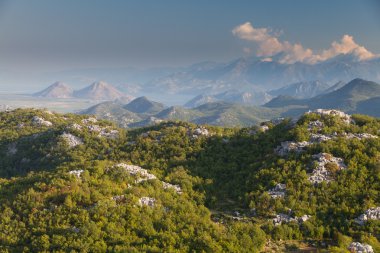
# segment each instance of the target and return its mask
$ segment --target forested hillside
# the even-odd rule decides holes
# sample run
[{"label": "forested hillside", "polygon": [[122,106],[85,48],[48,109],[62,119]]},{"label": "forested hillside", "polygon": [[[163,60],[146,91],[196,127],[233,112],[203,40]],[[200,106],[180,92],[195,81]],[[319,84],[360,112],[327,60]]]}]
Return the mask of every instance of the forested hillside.
[{"label": "forested hillside", "polygon": [[59,114],[41,110],[20,109],[0,113],[0,247],[0,251],[7,252],[258,252],[276,252],[316,248],[329,252],[348,252],[359,247],[372,248],[373,252],[380,252],[380,142],[379,138],[380,120],[362,115],[347,115],[338,111],[321,110],[303,115],[297,122],[291,119],[277,120],[246,128],[226,128],[179,122],[164,122],[154,126],[127,131],[116,127],[113,123],[96,119],[87,115]]}]

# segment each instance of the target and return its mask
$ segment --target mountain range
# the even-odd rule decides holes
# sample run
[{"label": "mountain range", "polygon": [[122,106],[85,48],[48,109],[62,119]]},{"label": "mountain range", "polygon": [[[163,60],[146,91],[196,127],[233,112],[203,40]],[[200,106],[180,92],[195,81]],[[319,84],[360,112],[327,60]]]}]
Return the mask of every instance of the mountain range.
[{"label": "mountain range", "polygon": [[380,116],[380,112],[378,109],[380,94],[380,85],[377,83],[357,78],[338,89],[329,93],[320,95],[307,99],[299,99],[288,96],[279,96],[263,106],[271,108],[281,108],[293,106],[302,106],[310,110],[318,108],[333,108],[342,110],[346,112],[353,113],[358,112],[375,116]]},{"label": "mountain range", "polygon": [[204,94],[214,94],[223,92],[232,89],[254,93],[279,89],[289,84],[319,80],[321,86],[324,83],[334,84],[341,81],[346,82],[358,77],[375,81],[380,81],[380,57],[365,61],[360,61],[348,54],[346,55],[339,55],[329,60],[314,64],[310,64],[297,62],[292,64],[282,64],[274,57],[272,61],[267,61],[258,57],[252,57],[240,58],[231,62],[225,63],[218,63],[206,62],[193,65],[189,67],[162,77],[154,79],[145,86],[150,90],[167,91],[172,94],[191,94],[195,95]]},{"label": "mountain range", "polygon": [[66,84],[62,82],[56,82],[51,85],[45,89],[39,92],[32,94],[36,97],[55,98],[78,98],[96,100],[113,100],[122,98],[129,101],[134,97],[125,94],[113,86],[103,81],[98,81],[100,82],[95,82],[90,85],[79,90],[74,90]]},{"label": "mountain range", "polygon": [[98,104],[82,111],[81,114],[93,114],[100,118],[116,121],[119,126],[127,128],[145,126],[155,124],[164,120],[178,120],[196,123],[224,126],[247,126],[255,124],[275,118],[292,116],[297,117],[305,112],[309,110],[320,108],[331,109],[339,109],[351,113],[360,113],[375,116],[380,116],[379,108],[380,98],[380,85],[374,82],[368,81],[361,79],[355,79],[336,90],[307,99],[300,99],[284,95],[279,96],[262,106],[245,105],[216,100],[216,98],[210,96],[199,97],[199,100],[205,99],[205,103],[198,105],[193,101],[194,108],[187,108],[179,106],[174,106],[168,107],[161,103],[155,102],[150,100],[146,97],[140,97],[129,103],[125,103],[118,101],[109,101]]}]

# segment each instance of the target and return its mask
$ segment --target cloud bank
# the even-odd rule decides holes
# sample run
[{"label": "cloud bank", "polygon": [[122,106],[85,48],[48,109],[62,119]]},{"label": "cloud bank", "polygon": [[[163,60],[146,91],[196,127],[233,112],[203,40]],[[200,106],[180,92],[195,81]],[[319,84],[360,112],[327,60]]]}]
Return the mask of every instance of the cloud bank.
[{"label": "cloud bank", "polygon": [[[355,42],[352,36],[345,34],[339,42],[335,41],[331,44],[330,48],[323,50],[319,53],[314,53],[312,49],[303,47],[303,45],[296,43],[293,44],[287,41],[282,41],[279,39],[279,35],[266,28],[254,28],[250,22],[247,22],[236,27],[232,31],[233,35],[243,40],[253,42],[259,47],[256,52],[256,56],[265,57],[266,61],[275,55],[280,54],[279,62],[285,64],[291,64],[297,62],[301,62],[313,64],[330,59],[341,54],[352,54],[359,61],[363,61],[379,57],[380,55],[376,55],[369,51],[364,47]],[[243,51],[248,52],[247,47]]]}]

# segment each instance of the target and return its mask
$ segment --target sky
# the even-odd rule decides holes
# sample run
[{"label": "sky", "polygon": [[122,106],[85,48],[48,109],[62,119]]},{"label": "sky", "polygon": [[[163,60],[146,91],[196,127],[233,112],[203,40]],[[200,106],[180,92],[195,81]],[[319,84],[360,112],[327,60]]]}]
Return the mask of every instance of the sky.
[{"label": "sky", "polygon": [[313,63],[323,60],[345,50],[354,50],[358,57],[371,57],[380,53],[380,1],[374,0],[275,0],[248,1],[236,0],[191,0],[111,0],[107,1],[91,0],[33,0],[0,0],[0,72],[29,74],[80,68],[95,68],[134,67],[144,68],[162,66],[183,66],[202,61],[226,62],[246,55],[258,55],[270,59],[275,53],[282,52],[284,56],[280,60],[287,64],[298,61]]}]

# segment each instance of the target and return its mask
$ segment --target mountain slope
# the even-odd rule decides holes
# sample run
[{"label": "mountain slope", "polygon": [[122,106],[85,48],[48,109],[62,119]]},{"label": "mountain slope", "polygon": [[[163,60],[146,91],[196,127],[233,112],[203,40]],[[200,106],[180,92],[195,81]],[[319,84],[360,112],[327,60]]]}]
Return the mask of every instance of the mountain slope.
[{"label": "mountain slope", "polygon": [[164,109],[166,107],[161,103],[155,102],[150,100],[144,96],[135,99],[123,107],[126,109],[132,112],[137,113],[145,113],[152,114],[157,113]]},{"label": "mountain slope", "polygon": [[291,84],[276,90],[269,91],[268,93],[273,96],[277,96],[281,95],[292,96],[296,98],[310,98],[318,95],[322,93],[327,89],[330,88],[330,85],[326,83],[319,81],[310,81],[308,82],[302,82]]},{"label": "mountain slope", "polygon": [[[9,252],[173,252],[282,252],[297,251],[346,252],[351,240],[370,244],[377,253],[380,245],[378,236],[380,222],[378,214],[380,210],[379,190],[380,120],[362,115],[345,115],[339,112],[313,112],[302,115],[298,121],[283,120],[246,128],[224,128],[180,122],[169,122],[149,127],[126,131],[115,127],[112,123],[95,119],[86,115],[58,114],[41,110],[20,109],[0,113],[0,232],[1,236],[0,251]],[[228,104],[210,104],[198,109],[204,111],[227,111]]]},{"label": "mountain slope", "polygon": [[33,94],[33,96],[37,97],[54,98],[69,98],[73,97],[73,89],[66,84],[62,82],[56,82],[54,83],[45,89],[39,92]]},{"label": "mountain slope", "polygon": [[121,92],[111,85],[101,81],[99,82],[95,82],[91,84],[91,85],[84,88],[83,89],[74,91],[74,96],[79,98],[83,98],[97,100],[114,100],[118,98],[125,97],[127,96]]},{"label": "mountain slope", "polygon": [[[372,116],[378,115],[372,110],[367,112],[363,111],[363,108],[376,108],[376,100],[370,100],[380,96],[380,85],[374,82],[368,81],[361,79],[354,79],[339,89],[326,94],[324,94],[308,99],[297,99],[290,97],[280,96],[265,104],[265,107],[276,108],[281,108],[289,106],[305,106],[305,109],[330,108],[336,108],[348,112],[357,112],[357,105],[362,104],[359,112],[374,115]],[[365,107],[362,106],[364,102]]]}]

